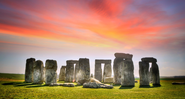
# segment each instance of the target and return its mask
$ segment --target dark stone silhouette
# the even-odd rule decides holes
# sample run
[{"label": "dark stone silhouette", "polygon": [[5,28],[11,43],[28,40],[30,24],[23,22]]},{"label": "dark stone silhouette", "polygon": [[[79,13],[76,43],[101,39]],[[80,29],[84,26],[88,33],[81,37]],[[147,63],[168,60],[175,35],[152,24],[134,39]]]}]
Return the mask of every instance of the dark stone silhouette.
[{"label": "dark stone silhouette", "polygon": [[[143,60],[139,62],[139,68],[140,82],[140,86],[149,86],[149,82],[151,81],[152,82],[154,86],[160,86],[160,81],[159,70],[158,66],[156,62],[157,62],[157,59],[156,59],[152,57],[145,57],[140,60]],[[149,64],[151,61],[152,65],[150,69],[150,73],[149,70]]]},{"label": "dark stone silhouette", "polygon": [[25,82],[28,83],[32,83],[33,81],[33,66],[35,62],[35,58],[30,58],[26,60],[26,64],[25,73]]}]

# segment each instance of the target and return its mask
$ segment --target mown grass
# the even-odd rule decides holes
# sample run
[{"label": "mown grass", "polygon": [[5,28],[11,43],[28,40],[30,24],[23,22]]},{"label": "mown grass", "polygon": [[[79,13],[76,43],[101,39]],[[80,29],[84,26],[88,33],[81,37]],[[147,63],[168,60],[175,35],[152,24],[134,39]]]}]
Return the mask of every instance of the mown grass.
[{"label": "mown grass", "polygon": [[[57,98],[72,99],[118,99],[137,98],[146,98],[144,99],[154,98],[158,99],[163,98],[167,99],[176,98],[185,98],[185,85],[172,85],[171,82],[176,82],[181,81],[185,82],[185,80],[161,80],[161,87],[152,87],[144,87],[140,88],[138,83],[135,84],[135,87],[122,87],[115,85],[113,89],[104,89],[102,88],[98,89],[82,88],[82,86],[69,87],[57,86],[46,86],[43,84],[39,84],[35,85],[30,83],[24,83],[24,81],[15,80],[9,79],[9,81],[5,80],[5,81],[0,80],[0,98],[31,98],[48,99],[52,98],[59,99]],[[1,79],[3,75],[0,75]],[[64,82],[60,82],[58,83],[62,83]]]}]

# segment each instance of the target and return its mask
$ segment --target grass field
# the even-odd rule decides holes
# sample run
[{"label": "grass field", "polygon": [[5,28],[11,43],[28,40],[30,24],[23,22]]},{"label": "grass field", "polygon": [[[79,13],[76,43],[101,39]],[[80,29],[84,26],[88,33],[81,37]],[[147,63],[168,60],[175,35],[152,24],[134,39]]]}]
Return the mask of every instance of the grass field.
[{"label": "grass field", "polygon": [[[163,98],[167,99],[176,98],[180,98],[185,99],[185,85],[174,85],[170,84],[173,82],[177,82],[182,81],[180,82],[185,82],[185,80],[177,80],[179,79],[171,80],[173,79],[167,80],[161,80],[161,87],[150,87],[140,88],[138,83],[135,84],[135,87],[123,87],[117,86],[115,85],[113,89],[101,89],[103,88],[98,89],[82,88],[82,86],[69,87],[57,86],[44,86],[44,84],[40,85],[39,84],[35,85],[30,83],[24,83],[24,75],[22,74],[4,74],[0,73],[0,98],[35,98],[48,99],[52,98],[59,99],[57,98],[72,99],[113,99],[142,98],[150,99],[151,98],[159,99]],[[58,83],[62,83],[64,82],[60,82]]]}]

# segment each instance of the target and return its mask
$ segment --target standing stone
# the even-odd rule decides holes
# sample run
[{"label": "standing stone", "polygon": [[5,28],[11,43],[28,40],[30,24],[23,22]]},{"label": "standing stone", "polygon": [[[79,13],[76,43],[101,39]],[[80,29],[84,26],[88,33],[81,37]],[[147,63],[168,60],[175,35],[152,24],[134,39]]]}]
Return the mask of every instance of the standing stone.
[{"label": "standing stone", "polygon": [[111,60],[106,60],[108,61],[105,61],[104,69],[103,78],[103,82],[105,82],[105,78],[113,76],[112,75],[111,62]]},{"label": "standing stone", "polygon": [[79,72],[77,74],[78,80],[78,84],[79,84],[83,85],[84,83],[89,81],[90,77],[90,70],[89,59],[85,58],[80,58],[79,61]]},{"label": "standing stone", "polygon": [[95,60],[95,79],[99,80],[101,83],[102,79],[102,72],[101,63],[97,63]]},{"label": "standing stone", "polygon": [[57,77],[57,72],[56,74],[57,66],[57,61],[55,60],[46,60],[45,67],[45,83],[46,85],[50,85],[52,83],[57,83],[57,79],[56,81]]},{"label": "standing stone", "polygon": [[35,62],[35,58],[30,58],[26,60],[26,64],[25,75],[25,82],[28,83],[32,83],[33,81],[33,66]]},{"label": "standing stone", "polygon": [[141,62],[143,61],[139,62],[139,68],[140,82],[140,86],[149,86],[149,63],[147,62]]},{"label": "standing stone", "polygon": [[134,70],[134,66],[132,61],[131,60],[127,61],[129,60],[125,60],[120,63],[122,72],[121,73],[121,83],[122,87],[134,87],[135,85]]},{"label": "standing stone", "polygon": [[[144,84],[149,85],[148,83],[151,81],[152,82],[154,86],[160,86],[160,81],[159,70],[158,66],[156,62],[157,62],[157,59],[156,59],[152,57],[145,57],[141,59],[143,61],[139,63],[140,65],[140,71],[139,71],[141,75],[140,76],[140,86],[144,85],[146,85]],[[145,69],[149,69],[149,62],[153,63],[152,64],[151,69],[150,67],[150,72],[148,73],[149,72]],[[144,69],[144,71],[141,70]],[[145,66],[146,65],[148,66]]]},{"label": "standing stone", "polygon": [[[97,59],[95,61],[95,79],[99,80],[100,82],[103,81],[104,83],[105,78],[113,76],[112,75],[111,62],[111,60],[107,60]],[[104,63],[104,65],[105,63],[103,72],[102,74],[102,69],[101,64]]]},{"label": "standing stone", "polygon": [[160,83],[159,69],[157,64],[155,63],[157,62],[152,62],[151,73],[152,82],[154,86],[161,86]]},{"label": "standing stone", "polygon": [[62,66],[60,70],[59,79],[59,81],[65,81],[66,70],[66,66]]},{"label": "standing stone", "polygon": [[78,81],[77,73],[79,72],[79,67],[80,69],[79,65],[79,61],[74,61],[75,65],[75,74],[74,72],[75,76],[74,74],[75,79],[74,79],[77,83]]},{"label": "standing stone", "polygon": [[74,78],[74,62],[71,60],[67,60],[66,63],[67,63],[66,70],[66,80],[64,81],[69,82],[73,82]]},{"label": "standing stone", "polygon": [[37,60],[34,64],[33,69],[33,83],[38,84],[42,84],[44,81],[44,69],[43,62],[41,60]]},{"label": "standing stone", "polygon": [[133,55],[131,54],[120,53],[116,53],[114,54],[116,58],[114,60],[113,71],[114,69],[114,84],[120,84],[124,87],[126,87],[135,86],[135,82],[134,75],[133,70],[134,72],[134,67],[132,59]]},{"label": "standing stone", "polygon": [[121,69],[121,65],[120,65],[123,60],[123,58],[115,58],[114,61],[113,69],[114,73],[114,84],[121,84],[121,71],[122,73]]}]

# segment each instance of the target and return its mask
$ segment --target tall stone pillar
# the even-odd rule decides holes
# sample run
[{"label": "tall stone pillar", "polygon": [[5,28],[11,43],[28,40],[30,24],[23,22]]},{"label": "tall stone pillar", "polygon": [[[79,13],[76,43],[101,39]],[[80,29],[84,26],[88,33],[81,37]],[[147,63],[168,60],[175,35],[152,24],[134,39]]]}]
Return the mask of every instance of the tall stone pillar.
[{"label": "tall stone pillar", "polygon": [[121,62],[121,66],[122,64],[121,68],[122,72],[121,73],[121,83],[122,87],[134,87],[135,85],[134,70],[134,66],[132,60],[125,60]]},{"label": "tall stone pillar", "polygon": [[48,85],[52,83],[57,83],[57,71],[56,73],[57,67],[57,61],[55,60],[46,60],[45,67],[45,84]]},{"label": "tall stone pillar", "polygon": [[79,61],[74,61],[75,65],[75,69],[74,78],[75,82],[79,82],[78,81],[77,73],[79,72]]},{"label": "tall stone pillar", "polygon": [[105,79],[105,78],[113,76],[112,75],[111,62],[111,60],[107,60],[105,63],[104,67],[103,80],[104,83]]},{"label": "tall stone pillar", "polygon": [[26,64],[25,73],[25,82],[28,83],[32,83],[33,81],[33,66],[35,62],[35,58],[30,58],[26,60]]},{"label": "tall stone pillar", "polygon": [[74,78],[74,62],[71,60],[67,60],[66,63],[67,63],[66,70],[66,80],[64,81],[69,82],[73,82]]},{"label": "tall stone pillar", "polygon": [[154,86],[161,86],[160,83],[159,69],[157,63],[156,62],[152,62],[152,64],[151,71],[152,69],[151,74],[152,82]]},{"label": "tall stone pillar", "polygon": [[97,63],[95,60],[95,79],[99,80],[101,83],[102,79],[102,72],[101,63]]},{"label": "tall stone pillar", "polygon": [[121,71],[122,73],[121,69],[121,65],[122,67],[121,63],[123,60],[123,58],[116,58],[115,57],[113,66],[114,76],[114,84],[121,84]]},{"label": "tall stone pillar", "polygon": [[120,53],[116,53],[114,54],[116,58],[115,57],[113,69],[114,69],[114,83],[116,84],[120,84],[124,87],[131,87],[135,86],[134,71],[134,67],[132,59],[133,55],[131,54]]},{"label": "tall stone pillar", "polygon": [[43,62],[41,60],[37,60],[34,64],[33,69],[33,83],[38,84],[42,84],[44,81],[44,69]]},{"label": "tall stone pillar", "polygon": [[[157,63],[157,59],[156,59],[152,57],[145,57],[141,59],[142,61],[142,63],[147,63],[151,62],[152,64],[151,68],[150,68],[150,72],[147,74],[146,75],[147,78],[148,76],[148,82],[147,83],[151,81],[152,82],[154,86],[160,86],[160,80],[159,69]],[[142,78],[143,80],[145,76],[141,75],[140,76],[140,82],[142,82]],[[145,71],[147,70],[143,71],[140,73],[144,74],[144,72],[147,72]],[[140,83],[142,87],[143,84],[144,83]],[[149,69],[149,68],[145,67],[145,69]],[[145,65],[147,64],[143,64],[141,65]],[[148,63],[147,65],[149,65]],[[146,81],[146,78],[145,79]]]},{"label": "tall stone pillar", "polygon": [[149,77],[149,62],[144,62],[140,61],[139,64],[139,68],[140,82],[140,86],[149,86],[149,80],[150,82]]},{"label": "tall stone pillar", "polygon": [[66,66],[62,66],[60,70],[59,79],[59,81],[65,81],[66,70]]},{"label": "tall stone pillar", "polygon": [[88,82],[90,79],[90,70],[89,59],[85,58],[80,58],[79,61],[79,73],[76,75],[80,78],[78,80],[78,84],[84,85],[83,84],[83,83]]}]

